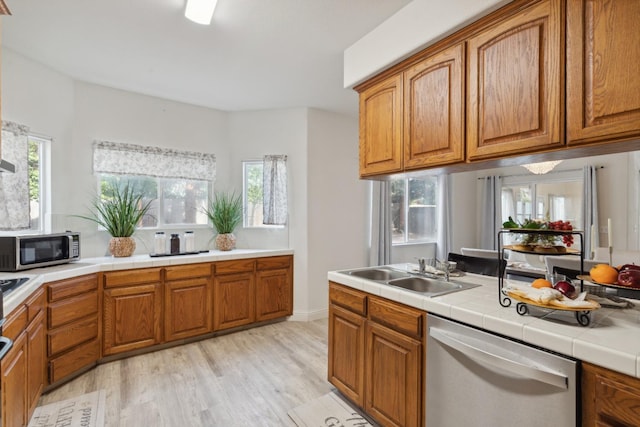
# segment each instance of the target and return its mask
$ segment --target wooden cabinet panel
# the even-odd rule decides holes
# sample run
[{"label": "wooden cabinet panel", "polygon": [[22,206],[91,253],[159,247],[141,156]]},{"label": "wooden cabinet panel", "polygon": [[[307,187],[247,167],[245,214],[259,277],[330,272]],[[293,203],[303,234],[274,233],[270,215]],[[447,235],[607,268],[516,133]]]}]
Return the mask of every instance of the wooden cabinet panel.
[{"label": "wooden cabinet panel", "polygon": [[329,293],[330,303],[347,309],[362,316],[366,316],[367,312],[367,295],[363,292],[333,282],[329,282]]},{"label": "wooden cabinet panel", "polygon": [[216,275],[214,281],[214,331],[226,329],[249,324],[255,322],[255,282],[253,273],[240,273],[238,274]]},{"label": "wooden cabinet panel", "polygon": [[103,303],[104,322],[103,333],[103,355],[109,355],[144,347],[160,343],[162,338],[161,320],[162,310],[162,300],[161,283],[140,285],[105,289]]},{"label": "wooden cabinet panel", "polygon": [[421,342],[384,327],[372,322],[366,322],[366,337],[367,357],[365,362],[366,368],[366,377],[365,408],[366,412],[383,425],[388,426],[418,427],[422,418],[422,347]]},{"label": "wooden cabinet panel", "polygon": [[49,331],[47,342],[47,349],[49,357],[54,357],[67,350],[82,343],[96,338],[98,334],[98,317],[95,313],[93,316],[65,325],[64,327]]},{"label": "wooden cabinet panel", "polygon": [[582,427],[602,427],[606,426],[617,427],[634,427],[640,425],[640,379],[632,377],[589,364],[583,362],[582,381]]},{"label": "wooden cabinet panel", "polygon": [[368,306],[369,319],[417,339],[422,339],[424,334],[425,312],[377,297],[371,295]]},{"label": "wooden cabinet panel", "polygon": [[465,157],[464,134],[465,130],[464,111],[465,102],[464,79],[464,45],[460,43],[425,59],[409,68],[404,73],[404,169],[413,169],[454,163],[464,161]]},{"label": "wooden cabinet panel", "polygon": [[43,288],[39,288],[38,290],[34,291],[32,295],[24,301],[27,308],[27,321],[30,322],[34,320],[37,315],[45,309],[46,304],[46,300],[45,293]]},{"label": "wooden cabinet panel", "polygon": [[77,295],[92,291],[97,291],[98,289],[97,275],[95,274],[86,275],[54,282],[47,283],[48,297],[48,301],[51,303]]},{"label": "wooden cabinet panel", "polygon": [[202,277],[199,278],[165,282],[165,311],[164,315],[165,327],[165,337],[167,341],[205,334],[212,331],[212,288],[210,278]]},{"label": "wooden cabinet panel", "polygon": [[261,321],[283,317],[291,315],[293,311],[293,303],[292,299],[293,291],[293,281],[290,268],[280,268],[282,269],[265,270],[256,272],[256,321]]},{"label": "wooden cabinet panel", "polygon": [[83,369],[95,364],[100,357],[100,339],[96,339],[77,346],[71,350],[59,356],[49,359],[49,384],[53,384],[66,378],[73,374],[78,372]]},{"label": "wooden cabinet panel", "polygon": [[22,332],[26,327],[28,322],[28,311],[26,305],[22,304],[12,311],[8,317],[7,315],[6,321],[2,328],[2,335],[11,339],[15,341]]},{"label": "wooden cabinet panel", "polygon": [[[39,311],[38,315],[33,320],[26,329],[26,334],[27,340],[26,344],[27,348],[27,420],[31,417],[38,403],[40,397],[44,388],[46,375],[46,350],[45,343],[46,339],[45,316],[43,311]],[[44,291],[40,290],[43,297]]]},{"label": "wooden cabinet panel", "polygon": [[629,139],[640,135],[640,75],[637,68],[640,61],[640,32],[637,27],[640,20],[640,1],[569,0],[567,16],[567,131],[569,144],[579,144],[597,141],[623,139]]},{"label": "wooden cabinet panel", "polygon": [[162,276],[162,268],[149,268],[147,269],[135,269],[104,273],[103,278],[105,288],[128,286],[132,286],[147,283],[157,283],[161,282]]},{"label": "wooden cabinet panel", "polygon": [[329,310],[328,359],[328,380],[343,394],[360,407],[364,407],[364,385],[365,381],[364,374],[365,366],[364,362],[365,340],[365,318],[357,314],[346,310],[334,304],[330,304]]},{"label": "wooden cabinet panel", "polygon": [[74,321],[98,312],[98,297],[96,292],[90,292],[49,304],[48,311],[48,322],[49,328],[56,328],[72,321]]},{"label": "wooden cabinet panel", "polygon": [[403,100],[403,75],[400,73],[362,91],[359,96],[360,144],[359,160],[360,164],[360,177],[401,171],[403,167]]},{"label": "wooden cabinet panel", "polygon": [[215,275],[226,274],[248,272],[253,272],[255,268],[255,259],[238,259],[240,260],[223,261],[215,263]]},{"label": "wooden cabinet panel", "polygon": [[499,22],[468,40],[467,159],[472,160],[492,158],[553,148],[563,145],[564,120],[563,97],[564,80],[563,9],[561,0],[544,0],[534,4],[517,14]]},{"label": "wooden cabinet panel", "polygon": [[291,268],[293,264],[293,257],[290,255],[286,255],[284,256],[278,256],[259,258],[256,259],[256,270],[278,269],[287,268]]},{"label": "wooden cabinet panel", "polygon": [[212,274],[212,264],[208,263],[202,263],[200,264],[190,264],[175,266],[165,267],[165,280],[168,281],[201,277],[210,277]]},{"label": "wooden cabinet panel", "polygon": [[1,410],[3,427],[20,427],[28,425],[27,412],[27,395],[26,391],[27,377],[27,335],[24,331],[14,341],[13,347],[5,356],[0,364],[1,375],[0,384],[0,388],[2,392],[2,405]]}]

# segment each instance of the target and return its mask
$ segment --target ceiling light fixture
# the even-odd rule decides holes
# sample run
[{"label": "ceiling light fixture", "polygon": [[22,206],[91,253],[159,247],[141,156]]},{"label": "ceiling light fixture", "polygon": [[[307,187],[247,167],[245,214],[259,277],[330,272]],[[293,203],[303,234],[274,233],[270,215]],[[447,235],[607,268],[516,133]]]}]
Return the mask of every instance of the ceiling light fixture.
[{"label": "ceiling light fixture", "polygon": [[216,5],[218,0],[187,0],[185,11],[185,17],[194,22],[204,25],[209,25],[211,21]]},{"label": "ceiling light fixture", "polygon": [[549,172],[554,169],[557,165],[561,163],[561,160],[556,161],[550,161],[521,165],[532,173],[538,175],[545,174]]}]

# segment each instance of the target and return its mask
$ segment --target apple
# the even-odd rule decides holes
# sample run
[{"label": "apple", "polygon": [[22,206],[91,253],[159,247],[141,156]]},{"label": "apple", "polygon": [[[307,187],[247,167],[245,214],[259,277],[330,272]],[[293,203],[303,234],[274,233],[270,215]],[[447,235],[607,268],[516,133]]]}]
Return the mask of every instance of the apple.
[{"label": "apple", "polygon": [[568,297],[570,297],[575,294],[575,288],[570,282],[566,281],[559,281],[552,287],[562,293],[564,295]]}]

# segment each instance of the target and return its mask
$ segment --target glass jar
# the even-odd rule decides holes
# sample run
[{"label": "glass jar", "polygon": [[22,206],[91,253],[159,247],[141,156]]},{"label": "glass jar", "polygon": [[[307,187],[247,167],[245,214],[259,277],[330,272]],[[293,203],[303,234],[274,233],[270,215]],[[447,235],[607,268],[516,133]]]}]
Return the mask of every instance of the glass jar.
[{"label": "glass jar", "polygon": [[185,245],[185,252],[194,252],[195,250],[195,236],[193,231],[185,231],[184,235]]},{"label": "glass jar", "polygon": [[157,254],[161,255],[166,253],[166,236],[164,232],[163,231],[159,231],[155,233],[154,244],[154,253]]},{"label": "glass jar", "polygon": [[176,254],[180,253],[180,239],[179,234],[171,234],[170,245],[170,253],[172,254]]}]

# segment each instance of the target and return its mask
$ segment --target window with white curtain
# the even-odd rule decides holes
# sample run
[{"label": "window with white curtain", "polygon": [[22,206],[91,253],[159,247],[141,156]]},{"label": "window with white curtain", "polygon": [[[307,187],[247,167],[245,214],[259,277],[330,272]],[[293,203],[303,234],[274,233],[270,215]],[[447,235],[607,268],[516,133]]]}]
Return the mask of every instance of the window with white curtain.
[{"label": "window with white curtain", "polygon": [[103,141],[95,141],[94,146],[94,172],[98,176],[100,197],[108,197],[108,193],[113,186],[127,183],[143,194],[143,201],[151,201],[151,206],[141,225],[143,227],[181,226],[208,225],[208,219],[205,213],[212,193],[216,170],[214,154],[193,152]]},{"label": "window with white curtain", "polygon": [[287,188],[287,172],[286,163],[287,155],[267,155],[261,160],[253,160],[243,161],[243,197],[244,227],[250,228],[263,227],[284,227],[288,219]]},{"label": "window with white curtain", "polygon": [[390,181],[391,190],[391,211],[392,245],[418,243],[435,242],[437,238],[437,176],[420,178],[394,179]]}]

